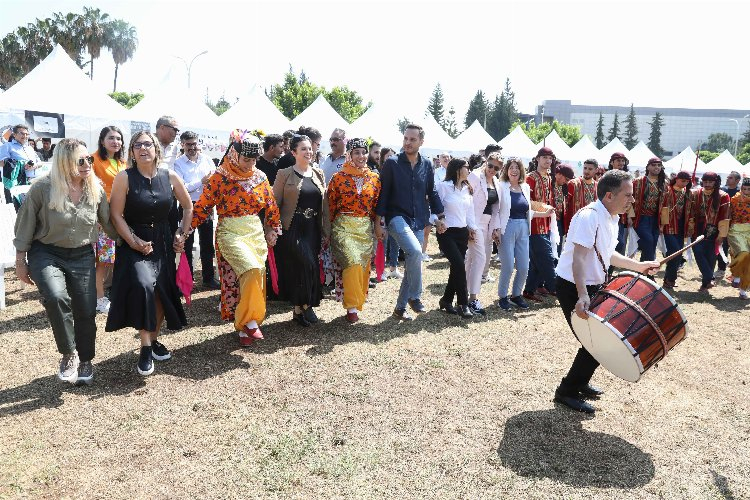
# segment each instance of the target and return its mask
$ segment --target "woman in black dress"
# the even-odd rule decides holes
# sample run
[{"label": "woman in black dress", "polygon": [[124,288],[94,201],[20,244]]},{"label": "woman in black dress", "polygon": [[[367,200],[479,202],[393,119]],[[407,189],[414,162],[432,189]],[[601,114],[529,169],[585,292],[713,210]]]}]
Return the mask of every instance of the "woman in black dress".
[{"label": "woman in black dress", "polygon": [[153,358],[160,361],[171,359],[171,353],[157,338],[162,322],[166,318],[168,327],[176,331],[187,324],[176,282],[175,252],[182,252],[187,234],[180,229],[173,237],[169,225],[168,217],[174,195],[183,207],[182,228],[189,228],[192,217],[192,202],[182,181],[173,171],[157,167],[160,161],[161,151],[155,136],[148,132],[139,132],[132,137],[129,148],[130,167],[115,176],[111,194],[111,221],[124,242],[117,247],[111,295],[111,305],[105,331],[114,331],[128,326],[140,330],[141,350],[137,370],[143,376],[153,373]]},{"label": "woman in black dress", "polygon": [[319,305],[322,296],[318,255],[321,247],[321,234],[324,229],[323,209],[325,204],[325,182],[322,170],[311,165],[313,153],[313,148],[310,139],[304,135],[299,135],[292,138],[290,146],[296,161],[294,166],[279,170],[273,188],[274,196],[281,213],[282,233],[277,242],[280,294],[294,305],[293,320],[302,326],[308,327],[313,323],[317,323],[318,319],[313,309]]}]

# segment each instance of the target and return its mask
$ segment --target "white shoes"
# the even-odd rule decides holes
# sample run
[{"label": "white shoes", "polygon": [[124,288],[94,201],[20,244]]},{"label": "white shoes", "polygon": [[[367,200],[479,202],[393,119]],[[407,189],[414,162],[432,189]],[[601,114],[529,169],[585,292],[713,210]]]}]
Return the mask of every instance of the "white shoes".
[{"label": "white shoes", "polygon": [[403,278],[403,274],[396,268],[395,270],[385,273],[384,274],[384,275],[386,279],[388,278],[401,279]]},{"label": "white shoes", "polygon": [[494,282],[495,280],[492,276],[488,274],[488,275],[482,277],[481,282],[483,284],[489,282]]},{"label": "white shoes", "polygon": [[98,299],[97,298],[96,308],[97,312],[107,314],[110,308],[110,303],[109,299],[105,296]]},{"label": "white shoes", "polygon": [[425,262],[429,262],[433,260],[427,253],[423,253],[422,256],[422,261]]},{"label": "white shoes", "polygon": [[747,290],[743,290],[741,289],[739,293],[739,298],[745,300],[750,299],[750,295],[749,295]]}]

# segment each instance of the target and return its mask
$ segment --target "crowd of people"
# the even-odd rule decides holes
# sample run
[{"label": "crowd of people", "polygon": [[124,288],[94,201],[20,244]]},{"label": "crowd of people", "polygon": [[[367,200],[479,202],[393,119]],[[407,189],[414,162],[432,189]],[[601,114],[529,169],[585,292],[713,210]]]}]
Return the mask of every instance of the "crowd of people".
[{"label": "crowd of people", "polygon": [[[434,230],[441,255],[449,262],[449,273],[439,310],[465,318],[488,313],[478,298],[482,284],[495,280],[488,274],[492,258],[500,263],[496,305],[503,310],[530,308],[530,303],[558,299],[567,319],[587,303],[590,286],[603,283],[611,265],[650,273],[657,268],[656,247],[668,256],[682,248],[688,238],[705,237],[693,250],[702,278],[700,291],[706,293],[723,274],[716,257],[729,252],[732,279],[742,298],[748,298],[750,278],[750,181],[733,172],[721,188],[721,177],[708,171],[698,182],[689,171],[666,177],[661,159],[652,157],[643,176],[633,180],[625,153],[614,153],[606,167],[591,158],[577,178],[572,167],[559,162],[550,148],[543,146],[528,164],[516,157],[505,158],[495,143],[470,158],[452,158],[448,152],[431,159],[421,152],[425,131],[417,124],[406,125],[400,152],[366,138],[348,138],[340,128],[330,134],[331,153],[320,157],[321,132],[311,126],[268,136],[258,131],[233,131],[225,155],[218,163],[202,153],[196,132],[180,132],[176,118],[163,115],[153,131],[134,132],[126,150],[122,132],[115,125],[103,128],[94,149],[75,139],[61,139],[53,150],[50,173],[34,179],[34,168],[41,160],[28,142],[28,127],[16,125],[11,140],[0,149],[6,193],[20,177],[32,184],[18,211],[14,244],[17,250],[16,273],[21,282],[37,285],[62,359],[58,377],[71,383],[92,383],[97,311],[107,314],[106,332],[130,327],[139,331],[141,349],[136,371],[145,376],[154,372],[154,362],[170,359],[171,351],[157,339],[164,323],[173,331],[188,325],[176,277],[176,257],[184,252],[192,274],[194,233],[198,232],[203,286],[220,291],[222,320],[232,321],[242,347],[261,339],[267,299],[288,301],[293,323],[308,328],[320,321],[315,311],[328,292],[342,303],[343,317],[350,325],[359,321],[370,289],[383,279],[401,280],[392,315],[396,321],[408,321],[426,309],[421,300],[428,239]],[[576,410],[590,411],[580,398],[600,391],[587,385],[594,367],[588,354],[580,353],[555,398]],[[662,287],[673,289],[683,258],[668,263]],[[588,254],[602,246],[605,266]],[[627,257],[627,247],[640,249],[640,262]],[[590,235],[598,220],[604,229]],[[579,245],[589,253],[575,254]]]}]

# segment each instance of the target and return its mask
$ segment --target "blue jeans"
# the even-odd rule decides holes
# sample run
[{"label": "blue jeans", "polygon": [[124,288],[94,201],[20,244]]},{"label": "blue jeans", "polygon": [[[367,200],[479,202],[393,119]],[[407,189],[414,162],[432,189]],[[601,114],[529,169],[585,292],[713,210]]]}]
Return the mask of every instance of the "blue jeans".
[{"label": "blue jeans", "polygon": [[656,216],[651,216],[641,215],[638,226],[635,230],[639,238],[638,244],[641,251],[640,261],[653,261],[656,257],[656,250],[659,233],[659,228]]},{"label": "blue jeans", "polygon": [[422,244],[424,236],[423,228],[416,228],[414,221],[407,222],[401,215],[391,219],[387,226],[388,234],[393,237],[396,243],[403,251],[405,255],[405,269],[396,304],[396,309],[405,309],[408,301],[421,298],[422,288]]},{"label": "blue jeans", "polygon": [[717,258],[716,251],[716,239],[704,239],[693,247],[693,252],[698,266],[702,276],[702,286],[704,287],[709,285],[712,281]]},{"label": "blue jeans", "polygon": [[389,233],[387,240],[386,260],[386,264],[390,267],[394,267],[394,268],[398,266],[398,255],[400,250],[399,246],[394,239]]},{"label": "blue jeans", "polygon": [[516,297],[521,294],[529,272],[529,225],[527,219],[509,219],[498,250],[500,254],[501,266],[500,278],[498,284],[498,294],[499,298],[507,297],[512,271],[515,266],[516,271],[511,296]]},{"label": "blue jeans", "polygon": [[529,268],[528,277],[526,282],[525,291],[533,294],[542,282],[550,292],[555,292],[556,282],[555,266],[553,257],[552,246],[549,234],[539,234],[537,235],[530,235],[529,242],[529,259],[530,263]]},{"label": "blue jeans", "polygon": [[[667,252],[667,256],[672,254],[683,247],[684,241],[684,234],[673,235],[665,234],[664,236],[665,244]],[[665,281],[669,281],[673,282],[676,280],[681,259],[680,257],[670,260],[666,265],[665,275],[664,277]]]}]

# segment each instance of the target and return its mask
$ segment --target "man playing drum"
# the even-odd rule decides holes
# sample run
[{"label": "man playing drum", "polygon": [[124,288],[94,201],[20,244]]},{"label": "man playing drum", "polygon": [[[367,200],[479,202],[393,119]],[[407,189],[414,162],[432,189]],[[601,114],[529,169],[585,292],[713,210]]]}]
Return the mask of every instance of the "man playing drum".
[{"label": "man playing drum", "polygon": [[[617,243],[619,214],[625,214],[634,200],[632,175],[623,170],[610,170],[603,175],[597,185],[597,200],[577,212],[571,220],[566,241],[557,268],[557,296],[565,318],[572,330],[571,317],[573,311],[580,317],[586,319],[592,297],[608,279],[606,272],[610,265],[642,273],[654,274],[660,265],[657,261],[638,262],[615,251]],[[588,383],[599,364],[585,348],[580,347],[569,371],[555,392],[554,400],[574,410],[594,414],[595,408],[583,399],[596,399],[604,392]]]}]

